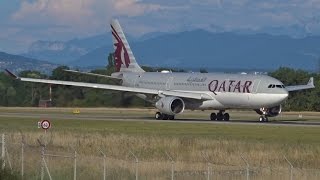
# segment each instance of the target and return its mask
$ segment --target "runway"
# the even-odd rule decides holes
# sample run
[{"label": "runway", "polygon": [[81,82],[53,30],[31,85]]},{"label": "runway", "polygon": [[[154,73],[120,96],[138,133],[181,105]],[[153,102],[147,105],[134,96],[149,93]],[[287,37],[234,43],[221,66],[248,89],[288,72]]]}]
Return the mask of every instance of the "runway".
[{"label": "runway", "polygon": [[33,118],[36,120],[41,120],[45,119],[54,120],[87,120],[110,121],[126,121],[139,122],[162,123],[184,123],[197,124],[202,123],[202,124],[225,125],[245,125],[268,126],[289,126],[312,127],[320,127],[320,121],[312,120],[275,120],[268,122],[261,122],[250,120],[239,120],[239,119],[227,121],[209,121],[211,120],[201,118],[197,119],[193,117],[192,118],[178,117],[174,120],[156,120],[148,113],[144,116],[140,114],[138,115],[133,115],[129,114],[128,116],[121,114],[114,113],[111,115],[98,113],[96,114],[90,113],[92,114],[83,114],[51,113],[29,112],[1,112],[0,117],[17,118],[29,118],[27,119]]}]

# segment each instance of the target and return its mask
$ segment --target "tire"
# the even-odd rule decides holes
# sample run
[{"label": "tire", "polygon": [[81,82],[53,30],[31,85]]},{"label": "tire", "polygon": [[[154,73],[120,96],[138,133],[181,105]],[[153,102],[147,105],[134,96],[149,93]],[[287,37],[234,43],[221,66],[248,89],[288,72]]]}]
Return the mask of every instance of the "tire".
[{"label": "tire", "polygon": [[265,120],[266,119],[262,116],[260,116],[259,119],[260,122],[264,122]]},{"label": "tire", "polygon": [[173,115],[169,115],[169,120],[174,120],[175,118],[175,116]]},{"label": "tire", "polygon": [[218,121],[222,121],[223,119],[223,114],[221,113],[217,113],[217,119]]},{"label": "tire", "polygon": [[214,121],[217,120],[217,116],[216,113],[211,113],[210,118],[210,119]]},{"label": "tire", "polygon": [[223,120],[225,121],[229,121],[230,120],[230,116],[229,113],[225,113],[223,116]]},{"label": "tire", "polygon": [[161,120],[163,117],[162,113],[158,112],[155,114],[155,119],[157,120]]},{"label": "tire", "polygon": [[164,113],[162,119],[164,120],[168,120],[169,119],[169,115],[165,114]]}]

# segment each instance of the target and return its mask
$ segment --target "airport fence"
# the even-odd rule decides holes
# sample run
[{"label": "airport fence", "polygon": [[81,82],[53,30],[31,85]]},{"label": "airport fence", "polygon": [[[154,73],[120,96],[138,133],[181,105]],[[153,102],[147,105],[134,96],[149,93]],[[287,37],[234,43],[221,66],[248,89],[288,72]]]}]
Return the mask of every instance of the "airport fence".
[{"label": "airport fence", "polygon": [[251,166],[245,155],[240,155],[238,165],[216,163],[204,152],[199,155],[199,161],[190,161],[176,160],[174,156],[169,153],[171,152],[164,151],[162,161],[149,161],[141,159],[133,150],[128,150],[127,156],[120,158],[109,155],[105,149],[101,149],[97,152],[91,153],[78,152],[74,146],[70,145],[66,147],[51,147],[52,138],[39,137],[37,140],[31,141],[21,133],[21,138],[7,134],[1,134],[1,166],[2,170],[7,169],[10,173],[19,173],[19,179],[60,179],[121,179],[169,179],[184,180],[201,179],[205,180],[220,179],[236,179],[240,180],[259,179],[286,179],[290,180],[297,179],[320,179],[320,169],[302,169],[293,166],[289,159],[285,156],[282,157],[287,163],[288,167],[263,167]]}]

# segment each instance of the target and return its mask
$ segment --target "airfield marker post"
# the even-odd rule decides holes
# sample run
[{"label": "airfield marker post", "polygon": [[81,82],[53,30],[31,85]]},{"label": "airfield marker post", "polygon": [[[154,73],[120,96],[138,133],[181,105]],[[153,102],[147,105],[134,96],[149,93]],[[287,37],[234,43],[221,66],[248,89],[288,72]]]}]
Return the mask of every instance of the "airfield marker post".
[{"label": "airfield marker post", "polygon": [[43,163],[45,167],[50,180],[52,180],[52,178],[48,167],[46,162],[44,158],[43,159]]},{"label": "airfield marker post", "polygon": [[6,169],[5,168],[5,135],[3,132],[2,137],[2,150],[1,154],[2,166],[2,170]]},{"label": "airfield marker post", "polygon": [[74,180],[78,179],[77,178],[76,174],[77,172],[77,152],[78,151],[74,150]]},{"label": "airfield marker post", "polygon": [[44,134],[43,141],[45,142],[41,142],[39,138],[38,141],[39,145],[40,143],[41,149],[41,180],[45,179],[44,178],[44,168],[46,168],[46,170],[50,179],[51,180],[51,175],[47,166],[45,159],[45,149],[48,143],[47,135],[47,131],[51,126],[51,124],[49,120],[43,120],[39,122],[38,123],[38,127],[39,129],[39,125],[44,130]]},{"label": "airfield marker post", "polygon": [[45,149],[45,145],[41,143],[41,142],[38,138],[38,143],[40,144],[41,148],[41,173],[40,177],[41,175],[41,180],[45,179],[44,178],[44,161],[45,163],[44,159]]},{"label": "airfield marker post", "polygon": [[249,175],[250,177],[249,170],[249,164],[247,160],[241,155],[240,154],[241,159],[245,162],[246,166],[246,179],[249,180]]},{"label": "airfield marker post", "polygon": [[135,159],[135,176],[136,180],[138,180],[138,163],[139,163],[138,159],[132,151],[130,149],[130,152],[133,156]]},{"label": "airfield marker post", "polygon": [[103,156],[103,180],[106,180],[106,156],[104,152],[100,149],[99,150],[100,152]]},{"label": "airfield marker post", "polygon": [[23,180],[24,178],[24,152],[25,140],[23,135],[22,134],[21,145],[21,179]]},{"label": "airfield marker post", "polygon": [[210,170],[211,164],[208,158],[208,155],[205,156],[203,152],[201,152],[202,157],[204,158],[207,163],[207,180],[210,180]]},{"label": "airfield marker post", "polygon": [[290,168],[290,180],[293,180],[293,166],[291,162],[287,159],[285,155],[284,156],[284,157],[287,163],[289,164]]},{"label": "airfield marker post", "polygon": [[166,152],[165,153],[167,157],[168,157],[171,162],[171,180],[175,179],[174,178],[174,163],[175,163],[172,157]]},{"label": "airfield marker post", "polygon": [[12,174],[13,170],[12,165],[10,160],[9,153],[7,149],[8,148],[5,148],[6,156],[8,163]]}]

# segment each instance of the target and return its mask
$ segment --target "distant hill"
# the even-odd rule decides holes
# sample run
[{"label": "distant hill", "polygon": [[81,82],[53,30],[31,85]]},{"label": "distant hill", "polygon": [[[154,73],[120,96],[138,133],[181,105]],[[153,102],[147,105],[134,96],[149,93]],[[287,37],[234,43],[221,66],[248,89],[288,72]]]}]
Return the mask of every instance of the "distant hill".
[{"label": "distant hill", "polygon": [[[67,64],[94,50],[103,46],[112,44],[112,39],[110,33],[105,33],[103,34],[97,35],[84,38],[74,39],[67,41],[44,41],[40,40],[33,43],[30,46],[27,53],[21,55],[28,57],[38,59],[42,59],[48,61],[52,63]],[[160,35],[162,33],[151,33],[141,37],[143,40]],[[133,42],[140,40],[129,36],[128,39]]]},{"label": "distant hill", "polygon": [[[129,42],[138,61],[141,65],[160,66],[190,68],[205,68],[212,69],[216,68],[265,69],[275,69],[281,66],[296,68],[300,68],[308,70],[314,70],[316,63],[316,57],[320,52],[319,46],[320,44],[320,37],[316,36],[300,38],[294,38],[287,36],[260,34],[242,34],[230,32],[218,33],[214,33],[202,30],[195,30],[191,31],[172,34],[165,34],[141,41]],[[111,40],[109,44],[91,51],[69,64],[83,67],[90,66],[106,66],[108,53],[113,51]]]},{"label": "distant hill", "polygon": [[51,73],[53,69],[55,69],[58,65],[44,61],[28,58],[21,56],[17,55],[13,55],[2,52],[0,52],[0,69],[9,69],[13,71],[14,72],[18,72],[26,70],[34,70],[39,71],[46,74]]},{"label": "distant hill", "polygon": [[66,64],[82,56],[95,49],[111,42],[111,35],[108,33],[102,34],[85,38],[79,39],[75,39],[68,41],[37,41],[31,44],[29,48],[27,53],[21,55],[28,57],[38,59],[43,59],[53,63]]}]

